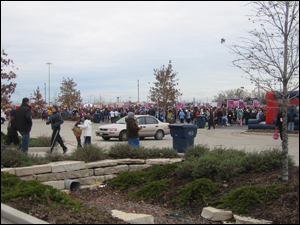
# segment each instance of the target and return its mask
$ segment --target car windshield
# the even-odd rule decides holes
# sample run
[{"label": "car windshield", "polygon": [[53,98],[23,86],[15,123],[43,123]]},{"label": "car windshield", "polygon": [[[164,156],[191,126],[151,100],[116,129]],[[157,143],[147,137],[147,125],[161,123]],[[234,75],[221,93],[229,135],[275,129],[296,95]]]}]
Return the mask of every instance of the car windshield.
[{"label": "car windshield", "polygon": [[118,124],[126,124],[125,117],[124,117],[120,119],[115,123]]}]

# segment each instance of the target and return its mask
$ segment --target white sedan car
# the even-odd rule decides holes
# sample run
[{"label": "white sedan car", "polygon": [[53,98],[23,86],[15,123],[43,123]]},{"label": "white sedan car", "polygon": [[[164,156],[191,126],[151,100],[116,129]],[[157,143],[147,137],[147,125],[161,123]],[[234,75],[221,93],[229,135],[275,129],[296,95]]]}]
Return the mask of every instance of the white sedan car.
[{"label": "white sedan car", "polygon": [[[146,115],[135,115],[135,118],[139,126],[143,129],[139,131],[139,135],[140,139],[144,139],[146,137],[153,137],[157,140],[161,140],[164,136],[170,134],[170,132],[169,123],[164,123],[159,121],[159,120],[152,116]],[[115,123],[107,125],[99,126],[97,130],[95,132],[96,136],[101,136],[104,140],[108,140],[111,138],[119,138],[120,141],[125,141],[127,140],[126,131],[126,125],[125,118],[127,117],[124,117],[120,119]]]}]

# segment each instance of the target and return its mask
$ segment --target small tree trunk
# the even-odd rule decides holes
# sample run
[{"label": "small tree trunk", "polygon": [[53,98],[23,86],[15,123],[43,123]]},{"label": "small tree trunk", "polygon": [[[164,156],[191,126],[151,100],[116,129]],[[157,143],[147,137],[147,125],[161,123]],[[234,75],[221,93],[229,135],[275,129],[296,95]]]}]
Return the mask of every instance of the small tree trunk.
[{"label": "small tree trunk", "polygon": [[286,9],[285,20],[284,31],[285,29],[284,36],[284,57],[283,84],[283,113],[282,111],[283,119],[283,127],[282,154],[282,180],[286,181],[287,179],[288,181],[288,143],[287,122],[287,106],[289,98],[287,93],[288,91],[287,66],[288,68],[288,26],[289,2],[286,2]]},{"label": "small tree trunk", "polygon": [[[282,130],[282,180],[288,180],[288,142],[287,123],[287,104],[288,98],[284,93],[283,102],[282,115],[283,119]],[[285,90],[284,92],[286,92]]]}]

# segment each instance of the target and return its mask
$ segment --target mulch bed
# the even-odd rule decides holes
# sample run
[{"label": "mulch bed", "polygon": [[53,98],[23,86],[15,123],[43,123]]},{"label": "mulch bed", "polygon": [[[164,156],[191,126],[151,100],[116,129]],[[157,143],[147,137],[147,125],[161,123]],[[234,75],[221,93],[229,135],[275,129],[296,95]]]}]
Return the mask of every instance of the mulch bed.
[{"label": "mulch bed", "polygon": [[[170,191],[164,193],[158,198],[143,201],[129,201],[125,196],[128,192],[137,190],[140,186],[132,186],[124,190],[119,190],[107,187],[94,190],[83,189],[69,195],[73,198],[78,198],[84,205],[94,207],[86,211],[74,212],[58,207],[49,207],[46,205],[38,203],[29,203],[23,200],[19,199],[1,202],[52,224],[60,223],[67,224],[67,223],[80,224],[125,223],[125,222],[115,219],[110,216],[110,211],[113,209],[121,210],[125,212],[145,213],[153,215],[155,223],[170,223],[183,224],[190,223],[221,224],[221,222],[214,222],[201,218],[202,207],[210,205],[199,201],[192,201],[175,210],[175,203],[166,203],[177,195]],[[219,183],[219,190],[212,198],[219,198],[225,194],[230,190],[238,188],[238,187],[251,184],[264,185],[275,183],[279,185],[291,186],[288,188],[281,188],[277,190],[278,194],[276,198],[272,198],[261,204],[256,204],[249,208],[249,213],[240,215],[260,219],[270,220],[276,224],[280,223],[287,224],[299,224],[299,167],[294,167],[289,169],[289,181],[283,181],[279,178],[281,174],[281,169],[266,172],[245,174],[239,177],[235,177],[228,181],[223,181]],[[187,183],[191,181],[191,178],[182,179],[178,180],[174,174],[170,174],[168,179],[174,178],[168,189],[172,190],[176,187],[184,187]],[[163,216],[151,212],[163,214],[171,214],[171,216]],[[139,211],[139,209],[150,210],[148,211]],[[86,215],[82,217],[82,212]]]}]

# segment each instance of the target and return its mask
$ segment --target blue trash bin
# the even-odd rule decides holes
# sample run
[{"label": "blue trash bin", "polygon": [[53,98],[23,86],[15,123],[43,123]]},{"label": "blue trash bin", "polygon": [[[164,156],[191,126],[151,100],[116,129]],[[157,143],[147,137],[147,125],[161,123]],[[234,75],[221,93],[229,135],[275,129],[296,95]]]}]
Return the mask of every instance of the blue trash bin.
[{"label": "blue trash bin", "polygon": [[203,115],[198,115],[196,116],[197,122],[198,129],[199,128],[205,128],[206,117]]},{"label": "blue trash bin", "polygon": [[94,123],[100,123],[100,115],[102,114],[96,113],[94,115]]},{"label": "blue trash bin", "polygon": [[171,124],[169,125],[170,129],[170,133],[173,138],[173,148],[179,152],[180,153],[184,153],[186,149],[190,146],[194,146],[194,139],[197,133],[197,126],[190,124],[185,124],[182,123],[178,124]]}]

